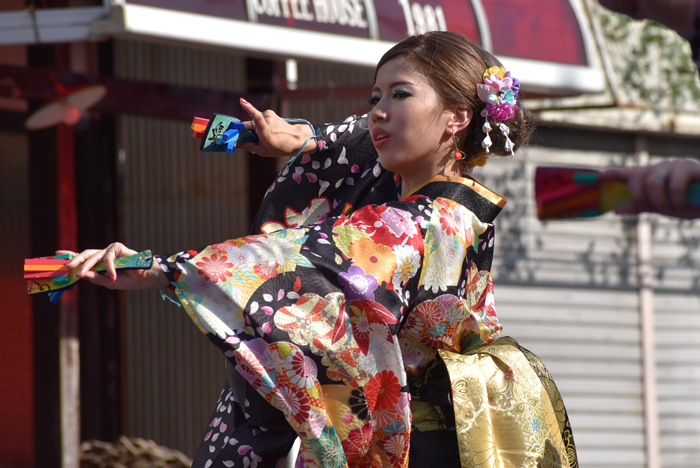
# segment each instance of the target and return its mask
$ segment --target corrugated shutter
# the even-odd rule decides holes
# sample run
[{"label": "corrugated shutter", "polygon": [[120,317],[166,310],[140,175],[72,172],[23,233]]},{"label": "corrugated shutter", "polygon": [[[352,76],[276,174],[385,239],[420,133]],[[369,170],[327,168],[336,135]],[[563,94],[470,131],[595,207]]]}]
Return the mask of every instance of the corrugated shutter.
[{"label": "corrugated shutter", "polygon": [[[248,229],[248,160],[234,155],[201,153],[189,129],[190,122],[146,117],[122,116],[119,120],[120,166],[122,171],[124,192],[123,207],[124,243],[138,249],[151,249],[158,253],[179,251],[245,235]],[[156,291],[126,293],[126,364],[128,432],[132,436],[150,438],[161,444],[193,455],[201,439],[225,378],[224,361],[220,353],[194,325],[183,310],[161,300]],[[229,53],[186,49],[177,47],[118,41],[116,47],[118,76],[125,78],[215,89],[240,90],[246,70],[243,57]]]},{"label": "corrugated shutter", "polygon": [[700,294],[656,293],[655,298],[657,342],[657,367],[662,466],[666,467],[693,468],[698,466],[700,458]]},{"label": "corrugated shutter", "polygon": [[661,454],[662,465],[666,467],[683,468],[698,467],[700,458],[700,248],[700,223],[679,220],[654,215],[651,219],[653,230],[653,262],[655,274],[655,298],[656,356]]}]

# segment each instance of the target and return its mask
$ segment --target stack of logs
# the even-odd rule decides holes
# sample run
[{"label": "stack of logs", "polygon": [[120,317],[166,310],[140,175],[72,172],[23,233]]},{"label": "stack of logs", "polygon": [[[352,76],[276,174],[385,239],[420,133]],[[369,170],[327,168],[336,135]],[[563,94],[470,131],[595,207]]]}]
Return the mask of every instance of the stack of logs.
[{"label": "stack of logs", "polygon": [[147,440],[136,438],[129,438],[121,436],[117,443],[110,443],[98,441],[87,441],[82,443],[81,468],[190,468],[192,461],[181,452],[160,446],[151,440]]}]

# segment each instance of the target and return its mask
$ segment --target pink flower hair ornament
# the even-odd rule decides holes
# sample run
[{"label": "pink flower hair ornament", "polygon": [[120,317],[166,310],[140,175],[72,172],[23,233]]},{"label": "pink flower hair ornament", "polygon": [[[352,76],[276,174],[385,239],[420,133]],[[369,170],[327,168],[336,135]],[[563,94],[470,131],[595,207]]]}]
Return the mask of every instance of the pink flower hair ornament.
[{"label": "pink flower hair ornament", "polygon": [[480,100],[486,104],[480,115],[485,119],[482,129],[486,136],[482,142],[482,146],[487,154],[492,143],[489,134],[491,126],[487,117],[491,117],[506,138],[505,148],[514,156],[514,145],[510,139],[508,126],[503,123],[513,117],[518,109],[517,100],[520,87],[520,82],[502,67],[490,67],[484,74],[484,84],[477,84],[477,93]]}]

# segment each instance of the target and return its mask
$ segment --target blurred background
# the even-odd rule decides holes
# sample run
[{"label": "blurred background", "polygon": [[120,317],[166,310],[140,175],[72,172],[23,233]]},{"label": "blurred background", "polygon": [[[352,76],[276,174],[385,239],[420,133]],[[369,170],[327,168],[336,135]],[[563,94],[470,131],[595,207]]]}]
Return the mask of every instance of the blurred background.
[{"label": "blurred background", "polygon": [[512,158],[492,161],[473,175],[510,201],[497,222],[497,251],[494,269],[496,305],[506,333],[537,353],[550,368],[568,407],[582,468],[697,468],[700,445],[700,224],[655,215],[605,216],[587,220],[540,222],[534,214],[533,173],[538,164],[601,168],[642,165],[667,158],[700,157],[700,84],[695,58],[698,39],[697,1],[479,0],[1,0],[0,5],[0,238],[5,266],[0,271],[0,468],[80,467],[83,442],[143,438],[191,457],[200,441],[225,378],[223,358],[182,312],[150,292],[118,293],[82,285],[53,305],[46,297],[29,297],[21,273],[24,258],[51,255],[57,248],[86,249],[119,240],[136,249],[167,253],[245,235],[266,189],[278,172],[277,162],[245,154],[201,154],[189,128],[193,117],[221,113],[246,118],[237,102],[241,95],[258,107],[319,123],[366,111],[374,65],[388,48],[408,35],[438,29],[460,32],[495,54],[522,82],[522,92],[540,124],[532,145]]}]

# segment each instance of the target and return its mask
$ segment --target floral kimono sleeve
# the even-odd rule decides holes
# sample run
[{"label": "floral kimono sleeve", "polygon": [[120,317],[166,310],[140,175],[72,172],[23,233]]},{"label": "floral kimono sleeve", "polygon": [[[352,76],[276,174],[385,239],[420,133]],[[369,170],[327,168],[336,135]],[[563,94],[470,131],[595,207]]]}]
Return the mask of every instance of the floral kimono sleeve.
[{"label": "floral kimono sleeve", "polygon": [[396,206],[366,206],[349,217],[330,219],[308,228],[286,229],[263,235],[254,235],[158,259],[178,298],[194,322],[225,354],[237,362],[237,371],[275,408],[281,411],[302,440],[301,454],[307,466],[406,466],[411,428],[410,399],[397,334],[405,309],[405,285],[418,271],[419,262],[409,269],[398,270],[400,250],[409,248],[420,257],[423,243],[419,220],[421,214],[410,204],[396,202]]}]

